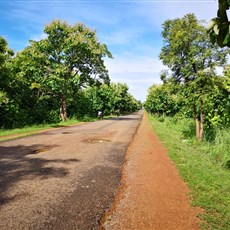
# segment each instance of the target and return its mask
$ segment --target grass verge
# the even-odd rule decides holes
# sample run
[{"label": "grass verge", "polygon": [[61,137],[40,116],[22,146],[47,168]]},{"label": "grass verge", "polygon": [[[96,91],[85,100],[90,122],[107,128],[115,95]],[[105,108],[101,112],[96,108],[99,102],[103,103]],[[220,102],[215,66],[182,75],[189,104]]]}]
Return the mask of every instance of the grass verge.
[{"label": "grass verge", "polygon": [[[3,141],[17,138],[27,136],[38,133],[40,131],[46,130],[52,128],[57,128],[66,127],[77,124],[81,122],[93,122],[99,120],[98,118],[94,118],[87,116],[85,116],[78,120],[76,119],[69,119],[65,122],[56,123],[50,124],[42,124],[27,126],[22,128],[12,129],[0,129],[0,142]],[[109,115],[111,116],[105,116],[104,119],[114,118],[115,116]]]},{"label": "grass verge", "polygon": [[40,131],[46,130],[52,128],[57,128],[66,127],[77,124],[81,122],[85,122],[94,121],[98,119],[92,118],[87,117],[80,120],[73,119],[69,119],[65,122],[56,123],[50,124],[41,124],[37,125],[27,126],[23,128],[12,129],[6,130],[8,129],[0,129],[0,141],[2,141],[20,137],[27,136],[37,133]]},{"label": "grass verge", "polygon": [[[204,222],[201,227],[204,229],[212,229],[225,230],[230,229],[230,169],[223,162],[224,158],[229,163],[230,146],[229,144],[230,138],[230,134],[226,130],[212,143],[202,142],[204,143],[197,143],[192,137],[186,138],[186,134],[191,124],[191,122],[187,120],[177,122],[173,122],[173,120],[168,118],[164,118],[164,121],[160,121],[156,118],[149,115],[149,118],[154,130],[167,148],[169,156],[175,163],[182,177],[187,183],[190,188],[193,200],[192,204],[195,206],[199,206],[206,211],[199,217],[204,220]],[[226,142],[222,142],[224,138]]]}]

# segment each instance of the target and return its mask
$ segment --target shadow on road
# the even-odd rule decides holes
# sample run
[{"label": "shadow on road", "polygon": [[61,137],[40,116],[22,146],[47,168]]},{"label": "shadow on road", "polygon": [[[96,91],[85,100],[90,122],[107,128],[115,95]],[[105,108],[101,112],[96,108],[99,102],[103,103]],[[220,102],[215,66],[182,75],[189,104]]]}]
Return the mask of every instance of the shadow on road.
[{"label": "shadow on road", "polygon": [[43,146],[45,145],[34,145],[28,146],[18,145],[14,146],[6,147],[0,146],[0,206],[15,199],[17,197],[11,197],[7,196],[7,191],[8,191],[19,182],[23,180],[42,180],[47,179],[53,177],[64,177],[68,175],[68,170],[64,167],[51,167],[49,163],[59,163],[66,164],[80,162],[76,159],[69,159],[65,160],[59,159],[49,159],[39,158],[37,154],[50,150],[50,149],[58,147],[57,145]]},{"label": "shadow on road", "polygon": [[[143,116],[143,113],[137,112],[134,113],[130,115],[132,116],[128,115],[123,115],[117,116],[115,117],[107,118],[104,120],[117,120],[130,121],[128,120],[132,121],[137,120],[141,120]],[[140,115],[141,113],[141,117]]]},{"label": "shadow on road", "polygon": [[116,117],[112,118],[107,118],[104,120],[127,120],[125,121],[132,120],[140,120],[140,118],[136,118],[124,117]]}]

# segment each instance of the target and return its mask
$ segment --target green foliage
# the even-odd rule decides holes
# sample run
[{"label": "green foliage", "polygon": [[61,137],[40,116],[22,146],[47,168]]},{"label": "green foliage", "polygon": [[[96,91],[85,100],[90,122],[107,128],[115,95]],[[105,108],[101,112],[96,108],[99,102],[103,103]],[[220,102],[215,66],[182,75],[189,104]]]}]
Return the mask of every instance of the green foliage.
[{"label": "green foliage", "polygon": [[13,51],[8,48],[8,46],[7,42],[4,38],[0,36],[0,84],[0,106],[3,104],[7,104],[8,100],[7,91],[7,85],[9,84],[10,78],[10,71],[9,64],[13,55]]},{"label": "green foliage", "polygon": [[176,114],[178,111],[179,105],[177,95],[173,94],[172,93],[167,86],[168,85],[156,85],[154,84],[149,88],[147,97],[144,105],[146,110],[152,113],[160,115],[172,116]]},{"label": "green foliage", "polygon": [[[11,58],[14,54],[12,50],[8,48],[8,46],[7,42],[4,38],[0,36],[0,81],[3,83],[5,77],[7,80],[9,73],[8,62],[9,62]],[[2,83],[0,87],[4,86],[3,85]]]},{"label": "green foliage", "polygon": [[164,45],[160,54],[160,58],[164,64],[168,66],[172,72],[172,76],[175,82],[182,82],[186,85],[198,78],[202,78],[202,75],[207,74],[212,75],[215,67],[220,66],[226,62],[226,58],[227,52],[224,50],[212,45],[207,38],[207,35],[205,29],[200,22],[196,19],[195,15],[191,14],[186,14],[183,18],[171,20],[166,20],[163,27],[162,35],[164,39]]},{"label": "green foliage", "polygon": [[111,88],[113,93],[112,96],[111,100],[112,110],[111,112],[114,113],[118,110],[119,110],[119,113],[123,114],[133,112],[138,110],[141,109],[141,105],[128,91],[129,87],[125,84],[119,83],[115,84],[111,84]]},{"label": "green foliage", "polygon": [[[206,212],[201,216],[204,221],[204,229],[230,229],[230,215],[229,185],[230,153],[230,108],[230,66],[225,66],[226,62],[227,49],[221,49],[216,45],[211,44],[208,38],[204,28],[194,15],[190,14],[180,19],[168,20],[163,24],[163,29],[164,45],[161,52],[160,57],[164,64],[168,66],[169,70],[162,73],[161,78],[163,84],[158,86],[154,85],[149,88],[148,95],[145,104],[145,108],[156,116],[151,118],[154,129],[168,147],[170,156],[176,163],[180,173],[190,186],[194,200],[194,204],[204,208]],[[223,76],[217,76],[216,69],[217,66],[225,67]],[[197,139],[202,138],[204,142],[197,142],[195,135]]]},{"label": "green foliage", "polygon": [[67,104],[76,94],[78,90],[88,85],[99,84],[102,82],[109,82],[109,78],[108,73],[104,64],[103,57],[112,57],[112,56],[105,45],[99,43],[95,32],[81,23],[78,23],[72,26],[63,21],[55,20],[46,26],[44,30],[47,37],[39,41],[30,41],[30,46],[17,55],[14,67],[18,77],[25,78],[30,89],[35,91],[37,91],[39,100],[41,95],[48,95],[53,98],[59,98],[61,116],[64,121],[67,117]]},{"label": "green foliage", "polygon": [[103,84],[99,86],[90,87],[85,90],[85,96],[91,106],[90,105],[90,109],[87,113],[92,116],[96,116],[98,111],[103,111],[104,115],[110,115],[115,113],[115,111],[119,110],[121,114],[130,113],[138,110],[141,109],[141,105],[128,91],[128,87],[126,84],[118,83],[113,83],[109,85]]},{"label": "green foliage", "polygon": [[228,51],[224,49],[220,49],[217,45],[213,45],[209,40],[204,26],[199,22],[193,14],[186,14],[183,18],[165,21],[163,25],[163,30],[162,35],[164,39],[164,45],[160,54],[160,58],[165,65],[169,67],[171,72],[167,72],[162,75],[162,79],[164,83],[170,86],[171,90],[175,93],[179,92],[183,101],[183,105],[190,105],[190,110],[192,110],[194,118],[196,121],[196,133],[197,139],[201,140],[203,138],[204,128],[204,124],[206,121],[207,114],[212,114],[209,100],[214,94],[218,94],[220,90],[219,83],[222,80],[215,74],[216,67],[223,66],[226,62],[226,58]]},{"label": "green foliage", "polygon": [[112,107],[111,102],[112,94],[113,94],[111,86],[106,84],[102,84],[104,85],[90,87],[84,91],[87,98],[90,103],[92,108],[90,112],[92,116],[97,116],[98,111],[103,111],[105,116],[111,114],[111,109]]},{"label": "green foliage", "polygon": [[199,217],[204,220],[203,229],[213,229],[224,230],[230,228],[230,182],[229,178],[230,174],[229,166],[230,152],[230,129],[219,130],[215,139],[212,143],[204,141],[204,142],[198,144],[190,134],[188,133],[194,131],[194,126],[190,125],[195,123],[190,119],[182,119],[175,121],[175,118],[164,118],[164,122],[159,122],[154,116],[149,116],[154,130],[159,136],[168,149],[169,155],[176,164],[179,170],[180,174],[188,184],[191,190],[191,194],[193,199],[193,205],[199,206],[206,211]]},{"label": "green foliage", "polygon": [[218,6],[217,17],[212,19],[209,23],[207,27],[207,30],[209,34],[211,40],[213,44],[216,43],[221,47],[227,46],[230,47],[230,38],[229,23],[227,11],[229,10],[230,5],[230,1],[228,0],[218,0],[219,5]]},{"label": "green foliage", "polygon": [[[16,113],[17,109],[17,106],[12,104],[12,100],[10,96],[11,90],[10,84],[13,79],[10,73],[10,65],[12,60],[13,52],[13,51],[8,48],[8,46],[7,42],[4,38],[0,37],[0,115],[1,119],[0,124],[4,122],[8,115],[14,115],[14,110]],[[8,120],[11,120],[10,116]]]},{"label": "green foliage", "polygon": [[133,96],[129,94],[127,85],[119,83],[109,85],[110,81],[108,73],[104,64],[104,57],[113,58],[105,44],[101,44],[96,36],[96,32],[80,23],[69,25],[65,22],[59,20],[55,20],[46,26],[44,30],[46,37],[38,41],[30,41],[30,45],[13,57],[13,53],[7,46],[7,41],[0,37],[0,127],[6,129],[20,127],[35,124],[59,123],[61,118],[67,120],[67,110],[70,118],[80,118],[84,120],[88,120],[92,117],[97,117],[97,111],[102,110],[106,116],[112,114],[118,109],[121,113],[129,113],[137,110],[141,108],[141,103],[136,101]]}]

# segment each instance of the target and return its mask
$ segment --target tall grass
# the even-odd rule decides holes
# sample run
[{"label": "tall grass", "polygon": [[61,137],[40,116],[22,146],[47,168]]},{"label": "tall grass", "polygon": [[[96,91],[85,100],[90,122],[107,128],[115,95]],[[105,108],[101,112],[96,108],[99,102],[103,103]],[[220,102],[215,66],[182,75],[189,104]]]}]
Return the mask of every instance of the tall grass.
[{"label": "tall grass", "polygon": [[215,133],[216,134],[213,142],[209,143],[208,142],[204,142],[204,146],[206,146],[209,148],[209,152],[210,158],[211,159],[218,164],[225,167],[225,168],[230,169],[230,130],[226,129],[217,129]]},{"label": "tall grass", "polygon": [[216,135],[212,142],[204,140],[202,143],[197,143],[194,137],[195,133],[195,126],[192,120],[188,119],[163,118],[159,119],[149,116],[153,128],[168,149],[170,158],[174,161],[181,175],[188,184],[191,190],[191,194],[193,198],[193,204],[202,207],[205,211],[200,218],[204,220],[202,227],[204,229],[214,229],[223,230],[230,229],[230,169],[229,165],[230,157],[230,130],[225,129],[221,130],[216,130]]}]

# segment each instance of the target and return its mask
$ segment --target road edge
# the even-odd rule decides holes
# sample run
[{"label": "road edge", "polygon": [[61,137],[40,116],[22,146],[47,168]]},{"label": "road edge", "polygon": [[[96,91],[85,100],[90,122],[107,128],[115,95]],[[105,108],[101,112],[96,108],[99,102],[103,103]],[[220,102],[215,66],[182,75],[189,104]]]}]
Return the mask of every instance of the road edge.
[{"label": "road edge", "polygon": [[125,158],[122,164],[121,173],[120,183],[118,186],[114,195],[114,199],[112,201],[110,206],[109,207],[104,213],[98,224],[98,226],[97,230],[105,230],[104,224],[105,226],[106,221],[109,221],[113,212],[116,210],[117,205],[119,202],[124,196],[124,192],[127,187],[127,185],[125,169],[127,165],[129,158],[131,154],[131,151],[129,151],[130,146],[131,147],[135,137],[136,136],[141,124],[143,121],[144,113],[146,113],[146,111],[143,111],[141,115],[140,121],[132,137],[132,140],[127,147],[125,153]]}]

